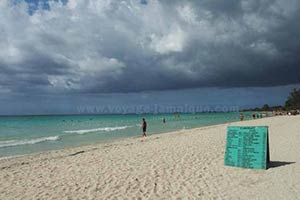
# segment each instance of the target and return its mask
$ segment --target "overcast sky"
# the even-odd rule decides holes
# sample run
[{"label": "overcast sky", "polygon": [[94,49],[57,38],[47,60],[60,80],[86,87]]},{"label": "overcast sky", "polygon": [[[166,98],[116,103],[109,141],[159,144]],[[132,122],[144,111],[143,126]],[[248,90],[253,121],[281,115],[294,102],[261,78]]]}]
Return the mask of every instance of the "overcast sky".
[{"label": "overcast sky", "polygon": [[[282,104],[291,88],[300,86],[300,24],[300,0],[292,0],[171,0],[80,0],[48,1],[41,3],[37,0],[0,0],[0,114],[37,113],[56,113],[73,112],[76,105],[115,104],[141,104],[166,103],[215,104],[226,105],[230,103],[242,106],[259,106],[264,102],[272,104]],[[265,94],[265,98],[261,100],[261,94]]]}]

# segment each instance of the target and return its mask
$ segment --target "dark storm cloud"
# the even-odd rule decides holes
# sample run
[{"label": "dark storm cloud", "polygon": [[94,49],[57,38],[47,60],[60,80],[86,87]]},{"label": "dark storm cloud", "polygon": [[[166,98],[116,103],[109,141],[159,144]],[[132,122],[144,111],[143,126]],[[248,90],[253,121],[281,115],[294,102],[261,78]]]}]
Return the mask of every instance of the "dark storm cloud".
[{"label": "dark storm cloud", "polygon": [[0,1],[0,92],[19,92],[28,93],[87,92],[91,93],[106,92],[125,92],[149,90],[158,90],[205,87],[248,87],[255,86],[262,87],[295,84],[300,83],[300,42],[299,38],[300,28],[297,21],[300,17],[300,4],[298,0],[229,0],[225,1],[211,0],[201,0],[197,1],[185,0],[150,0],[146,1],[136,0],[119,1],[115,0],[71,0],[67,2],[49,2],[49,9],[45,10],[41,9],[28,14],[28,3],[13,4],[8,0]]}]

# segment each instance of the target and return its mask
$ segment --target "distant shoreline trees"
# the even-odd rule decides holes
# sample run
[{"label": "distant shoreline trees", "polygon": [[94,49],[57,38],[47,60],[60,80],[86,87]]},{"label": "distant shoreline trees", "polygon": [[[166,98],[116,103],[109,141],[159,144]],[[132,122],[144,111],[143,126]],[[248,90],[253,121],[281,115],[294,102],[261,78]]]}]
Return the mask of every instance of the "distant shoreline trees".
[{"label": "distant shoreline trees", "polygon": [[263,105],[261,108],[247,109],[241,111],[282,111],[299,110],[300,108],[300,89],[298,89],[294,88],[290,93],[290,95],[288,96],[284,106],[278,105],[280,106],[270,106],[267,104]]},{"label": "distant shoreline trees", "polygon": [[285,109],[288,110],[293,110],[300,109],[300,89],[297,90],[295,87],[292,92],[290,94],[286,102],[285,103]]}]

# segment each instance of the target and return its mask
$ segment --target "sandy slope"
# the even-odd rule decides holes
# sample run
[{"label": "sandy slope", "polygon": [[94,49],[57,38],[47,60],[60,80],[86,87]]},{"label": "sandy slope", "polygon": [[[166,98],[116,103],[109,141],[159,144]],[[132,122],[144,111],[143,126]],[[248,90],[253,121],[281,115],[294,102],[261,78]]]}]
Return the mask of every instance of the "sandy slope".
[{"label": "sandy slope", "polygon": [[51,152],[0,161],[0,199],[118,199],[273,199],[300,199],[300,116],[294,117],[283,116],[235,123],[230,125],[268,125],[270,129],[270,153],[273,167],[267,170],[253,170],[227,167],[223,165],[226,130],[227,124],[150,136],[143,142],[139,139],[128,139],[118,142],[103,145],[90,146]]}]

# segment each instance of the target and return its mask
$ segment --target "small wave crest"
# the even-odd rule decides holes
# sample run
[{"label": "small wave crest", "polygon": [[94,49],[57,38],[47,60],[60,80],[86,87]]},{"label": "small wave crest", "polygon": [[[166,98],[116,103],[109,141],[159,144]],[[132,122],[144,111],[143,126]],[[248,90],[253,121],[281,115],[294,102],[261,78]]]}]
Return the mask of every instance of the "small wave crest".
[{"label": "small wave crest", "polygon": [[89,133],[101,131],[109,132],[119,130],[123,130],[128,128],[132,126],[121,126],[119,127],[105,127],[92,129],[82,130],[78,130],[66,131],[63,132],[67,133],[83,134]]},{"label": "small wave crest", "polygon": [[4,141],[0,141],[0,148],[6,147],[10,147],[23,145],[27,145],[40,143],[50,141],[55,141],[60,139],[59,136],[51,136],[49,137],[45,137],[33,139],[16,140],[10,140]]}]

